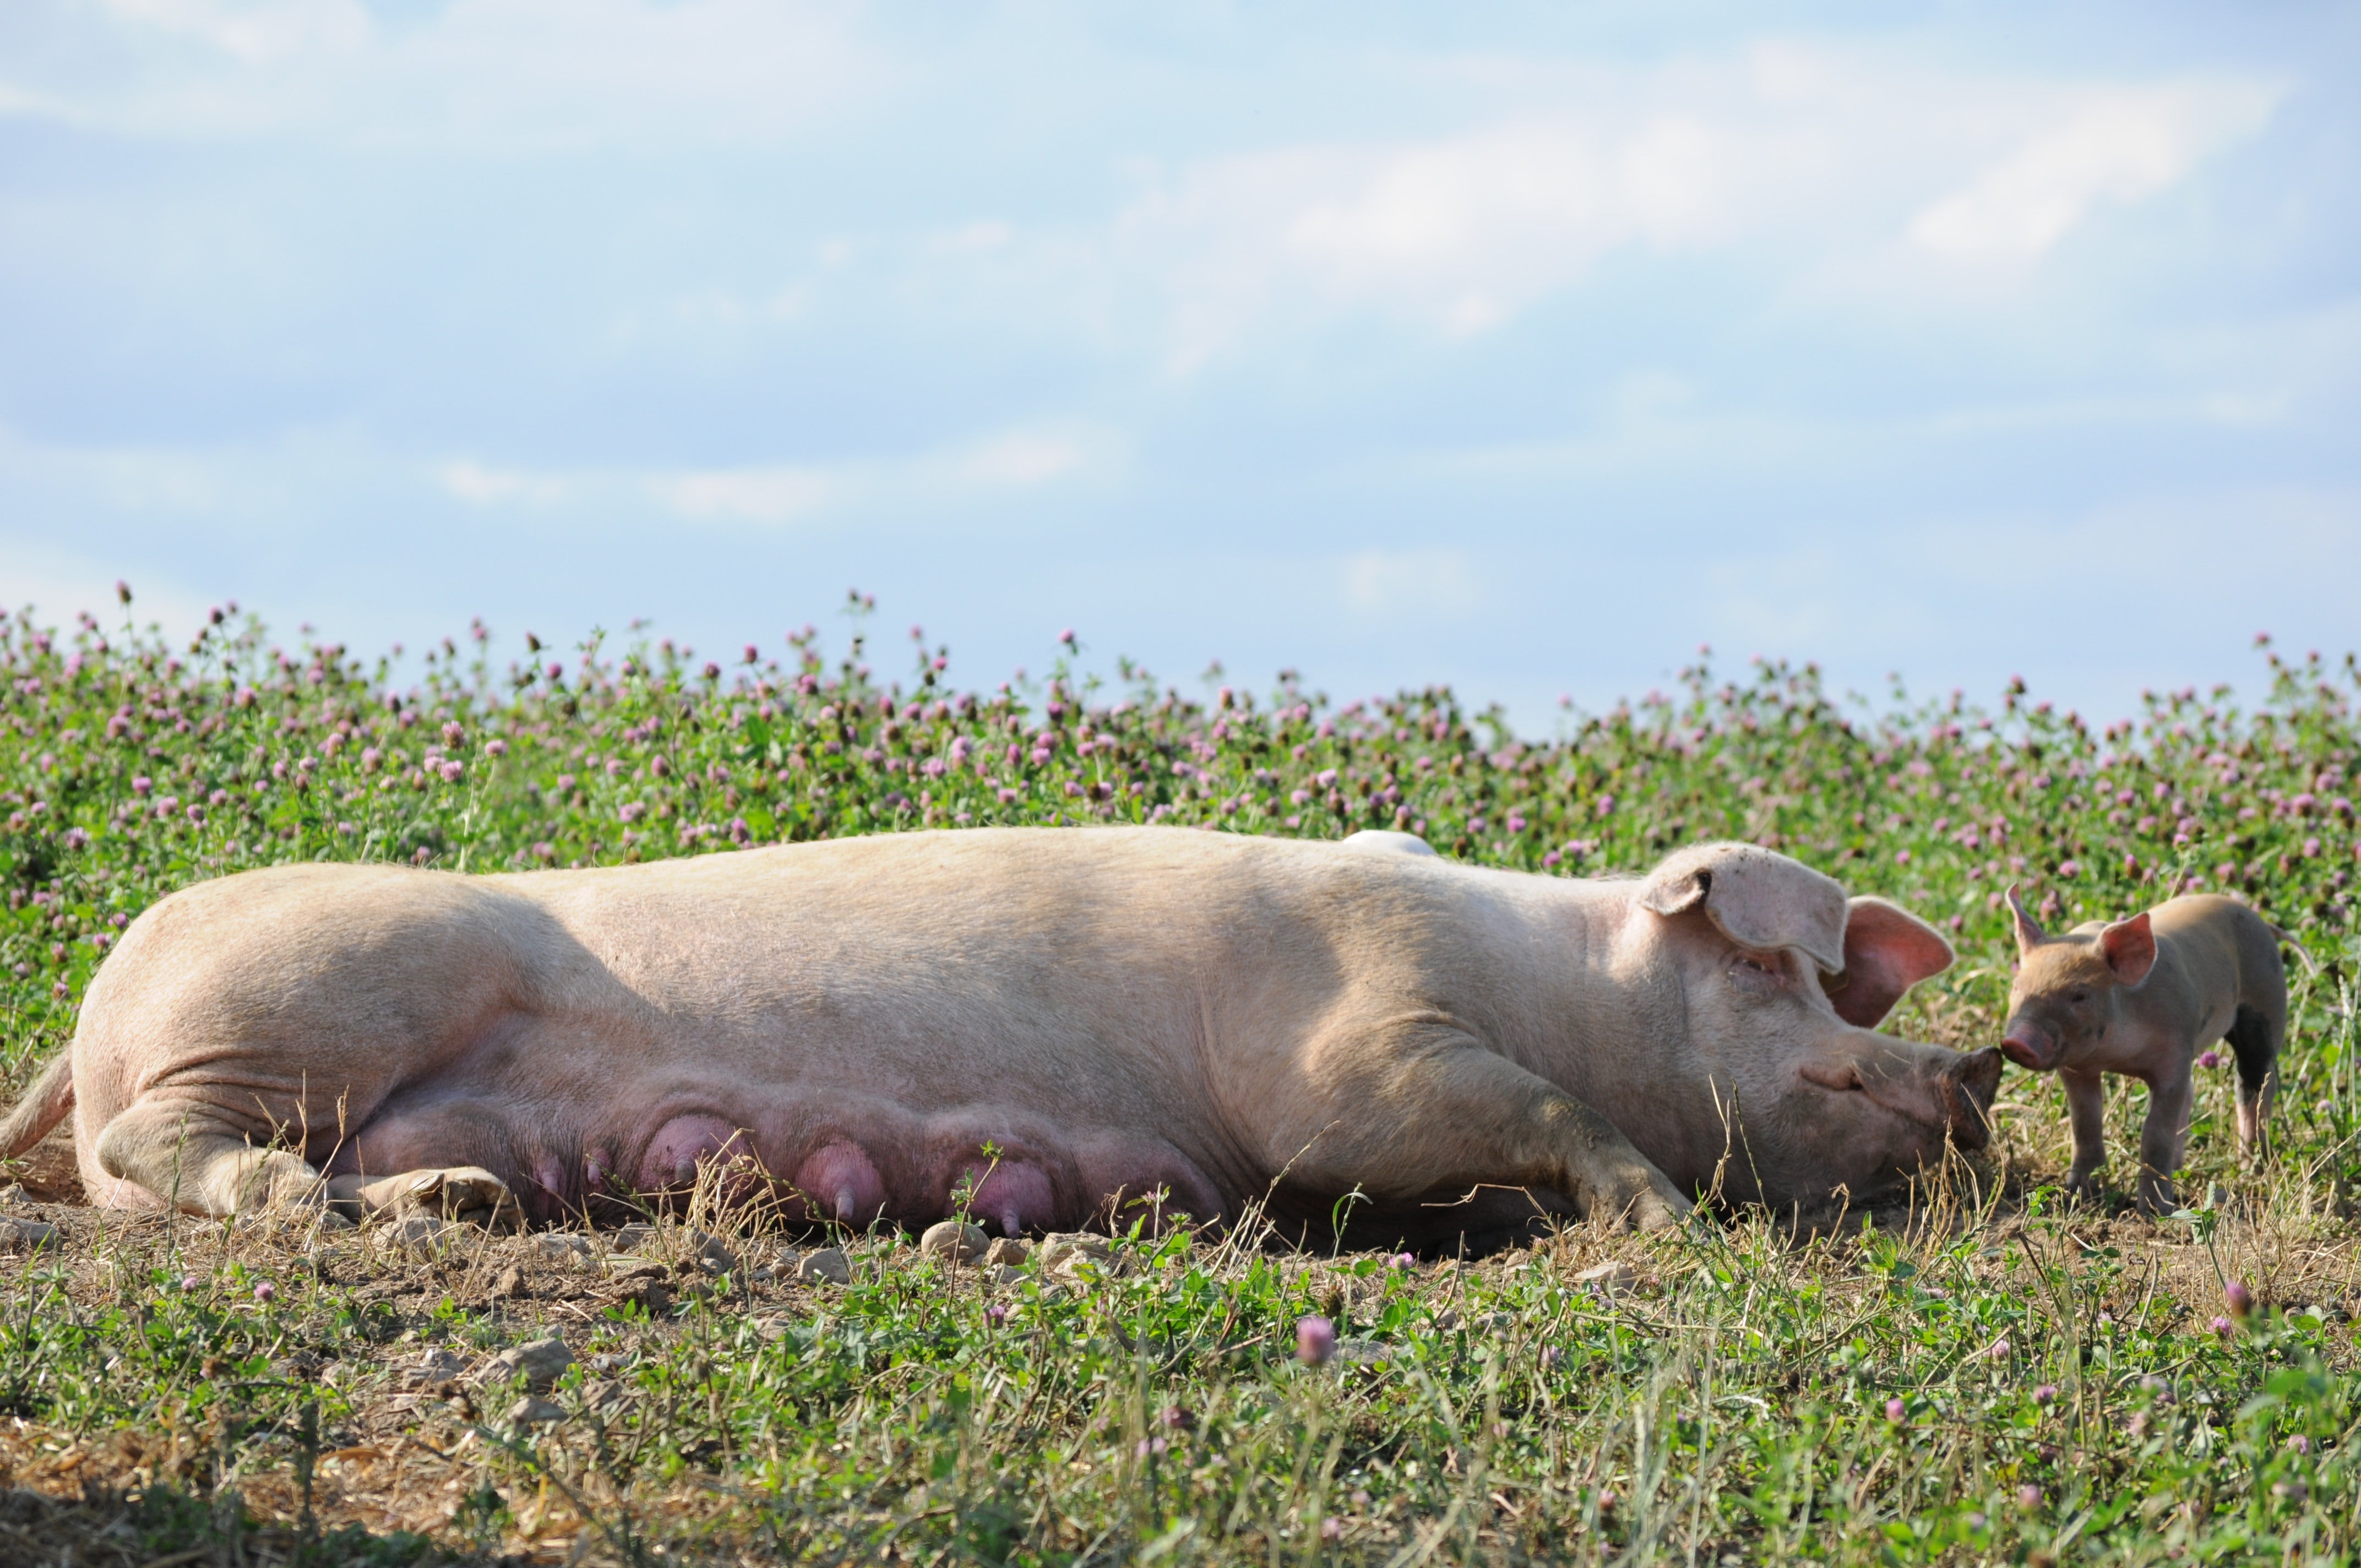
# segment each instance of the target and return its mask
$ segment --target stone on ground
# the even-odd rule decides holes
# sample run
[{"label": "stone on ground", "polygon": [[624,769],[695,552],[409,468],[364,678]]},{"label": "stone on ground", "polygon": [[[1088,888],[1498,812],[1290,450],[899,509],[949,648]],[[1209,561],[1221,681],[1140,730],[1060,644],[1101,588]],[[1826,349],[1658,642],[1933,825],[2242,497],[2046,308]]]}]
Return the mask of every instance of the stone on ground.
[{"label": "stone on ground", "polygon": [[840,1248],[826,1248],[807,1255],[796,1266],[796,1277],[807,1281],[823,1281],[839,1285],[850,1285],[851,1278],[849,1258]]},{"label": "stone on ground", "polygon": [[527,1388],[535,1395],[545,1393],[574,1362],[574,1354],[562,1339],[553,1337],[510,1347],[486,1359],[476,1376],[480,1382],[504,1384],[521,1373],[525,1376]]},{"label": "stone on ground", "polygon": [[919,1249],[922,1255],[955,1264],[969,1263],[983,1256],[989,1245],[985,1233],[979,1226],[948,1219],[928,1228],[921,1236]]}]

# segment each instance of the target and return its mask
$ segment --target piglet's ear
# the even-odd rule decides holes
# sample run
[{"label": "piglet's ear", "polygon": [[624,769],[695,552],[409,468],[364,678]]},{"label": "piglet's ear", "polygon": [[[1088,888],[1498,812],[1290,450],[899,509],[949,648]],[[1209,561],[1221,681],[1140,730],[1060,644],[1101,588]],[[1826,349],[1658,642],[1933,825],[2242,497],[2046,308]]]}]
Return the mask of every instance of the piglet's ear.
[{"label": "piglet's ear", "polygon": [[1845,1021],[1862,1028],[1874,1028],[1912,985],[1949,967],[1955,956],[1949,943],[1936,930],[1901,907],[1873,896],[1851,898],[1844,937],[1844,974],[1824,980],[1833,1007]]},{"label": "piglet's ear", "polygon": [[1721,841],[1692,847],[1669,855],[1642,883],[1637,895],[1640,905],[1668,917],[1701,908],[1714,926],[1739,946],[1759,949],[1799,948],[1825,972],[1841,968],[1847,909],[1842,887],[1833,880],[1785,856],[1749,844]]},{"label": "piglet's ear", "polygon": [[2007,901],[2013,914],[2015,938],[2021,954],[2045,942],[2047,937],[2022,901],[2016,886],[2013,883],[2007,891]]},{"label": "piglet's ear", "polygon": [[2158,955],[2148,913],[2143,912],[2129,918],[2108,925],[2099,933],[2098,946],[2120,985],[2136,989],[2150,973]]}]

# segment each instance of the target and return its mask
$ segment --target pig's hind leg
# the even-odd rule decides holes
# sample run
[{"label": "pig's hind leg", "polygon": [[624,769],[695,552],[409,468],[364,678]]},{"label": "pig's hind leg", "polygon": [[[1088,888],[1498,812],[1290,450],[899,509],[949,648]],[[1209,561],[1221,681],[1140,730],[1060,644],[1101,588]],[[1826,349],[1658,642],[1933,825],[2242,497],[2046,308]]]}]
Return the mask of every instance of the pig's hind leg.
[{"label": "pig's hind leg", "polygon": [[2276,1020],[2262,1008],[2241,1003],[2224,1038],[2231,1047],[2237,1068],[2237,1127],[2241,1152],[2252,1165],[2259,1167],[2268,1157],[2267,1119],[2277,1085],[2276,1063],[2283,1039],[2283,1017]]},{"label": "pig's hind leg", "polygon": [[142,1099],[109,1121],[96,1139],[96,1163],[107,1177],[131,1185],[183,1212],[216,1217],[287,1204],[316,1203],[326,1195],[320,1174],[298,1154],[257,1142],[249,1128],[213,1105],[188,1099]]},{"label": "pig's hind leg", "polygon": [[476,1166],[410,1170],[378,1179],[339,1170],[326,1177],[299,1154],[255,1137],[252,1130],[208,1103],[185,1100],[142,1100],[109,1122],[97,1139],[96,1160],[105,1175],[186,1212],[219,1217],[265,1209],[332,1204],[347,1213],[423,1212],[513,1229],[522,1216],[506,1182]]}]

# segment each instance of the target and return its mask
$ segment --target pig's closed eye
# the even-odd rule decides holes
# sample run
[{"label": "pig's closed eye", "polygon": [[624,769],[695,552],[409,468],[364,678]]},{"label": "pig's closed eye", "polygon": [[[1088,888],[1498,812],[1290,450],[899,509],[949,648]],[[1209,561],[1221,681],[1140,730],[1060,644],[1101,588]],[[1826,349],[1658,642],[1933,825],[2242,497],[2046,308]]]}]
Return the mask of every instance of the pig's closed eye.
[{"label": "pig's closed eye", "polygon": [[2071,1004],[2079,1006],[2086,1004],[2090,1000],[2091,993],[2087,990],[2079,988],[2070,992],[2069,1000]]},{"label": "pig's closed eye", "polygon": [[1799,1075],[1806,1081],[1825,1089],[1842,1092],[1864,1091],[1864,1086],[1856,1069],[1850,1063],[1825,1062],[1808,1059],[1798,1067]]}]

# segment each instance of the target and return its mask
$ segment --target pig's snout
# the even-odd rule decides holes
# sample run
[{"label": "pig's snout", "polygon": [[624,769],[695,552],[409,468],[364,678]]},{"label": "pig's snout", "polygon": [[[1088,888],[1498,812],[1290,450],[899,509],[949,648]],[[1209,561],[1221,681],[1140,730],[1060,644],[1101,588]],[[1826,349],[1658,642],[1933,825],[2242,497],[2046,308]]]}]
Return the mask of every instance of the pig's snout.
[{"label": "pig's snout", "polygon": [[1941,1082],[1951,1139],[1959,1147],[1979,1151],[1988,1144],[1991,1131],[1989,1111],[2001,1074],[2001,1053],[1989,1047],[1960,1055],[1943,1069]]},{"label": "pig's snout", "polygon": [[2048,1070],[2055,1065],[2059,1052],[2058,1040],[2049,1031],[2021,1016],[2009,1022],[1999,1048],[2010,1060],[2029,1070]]},{"label": "pig's snout", "polygon": [[1989,1110],[2002,1072],[2001,1054],[1989,1047],[1963,1054],[1929,1046],[1900,1046],[1878,1038],[1878,1054],[1810,1058],[1797,1064],[1802,1081],[1843,1094],[1859,1093],[1884,1111],[1916,1124],[1922,1139],[1946,1131],[1954,1144],[1970,1150],[1984,1147],[1990,1137]]}]

